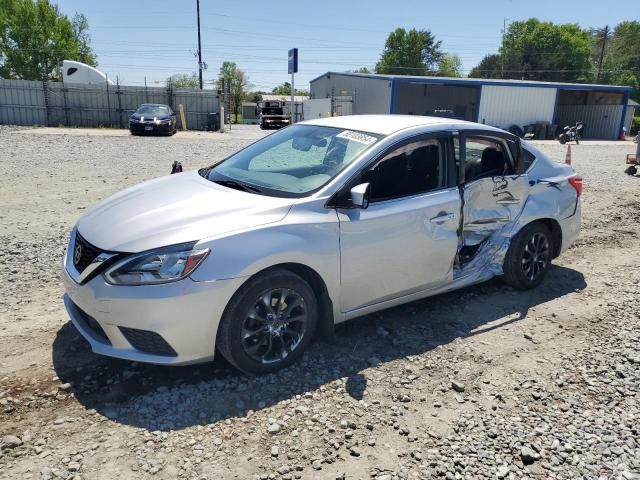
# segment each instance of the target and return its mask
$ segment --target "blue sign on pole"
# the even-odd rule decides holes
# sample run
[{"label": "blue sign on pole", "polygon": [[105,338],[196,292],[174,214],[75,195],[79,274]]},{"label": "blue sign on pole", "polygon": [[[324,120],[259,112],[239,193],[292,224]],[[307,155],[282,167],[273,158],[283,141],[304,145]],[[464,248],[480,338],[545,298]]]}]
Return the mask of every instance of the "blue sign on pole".
[{"label": "blue sign on pole", "polygon": [[289,50],[288,55],[288,73],[290,74],[297,73],[298,71],[298,48],[294,48]]}]

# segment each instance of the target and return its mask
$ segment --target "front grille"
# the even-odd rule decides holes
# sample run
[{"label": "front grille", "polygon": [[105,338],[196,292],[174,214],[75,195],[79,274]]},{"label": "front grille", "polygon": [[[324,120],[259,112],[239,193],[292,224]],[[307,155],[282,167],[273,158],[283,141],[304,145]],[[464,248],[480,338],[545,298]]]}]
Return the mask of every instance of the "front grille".
[{"label": "front grille", "polygon": [[85,312],[81,310],[78,306],[74,304],[77,312],[84,326],[98,337],[98,341],[99,340],[108,345],[112,345],[111,342],[105,332],[97,321],[92,317]]},{"label": "front grille", "polygon": [[157,355],[170,356],[178,356],[175,351],[158,333],[150,331],[143,330],[124,327],[118,327],[127,340],[135,348],[143,352]]},{"label": "front grille", "polygon": [[73,253],[73,263],[78,272],[82,273],[103,251],[87,242],[77,231],[76,235]]}]

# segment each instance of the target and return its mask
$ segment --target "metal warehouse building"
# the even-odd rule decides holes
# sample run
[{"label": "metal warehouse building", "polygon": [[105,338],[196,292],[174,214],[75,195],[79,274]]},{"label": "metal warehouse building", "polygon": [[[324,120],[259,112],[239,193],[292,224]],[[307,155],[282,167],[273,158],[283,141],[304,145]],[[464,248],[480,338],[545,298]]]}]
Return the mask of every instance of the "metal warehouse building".
[{"label": "metal warehouse building", "polygon": [[[332,98],[333,103],[351,102],[350,111],[354,114],[392,113],[399,114],[448,116],[491,125],[506,129],[512,125],[524,126],[537,124],[570,125],[578,121],[585,122],[585,138],[618,139],[624,126],[631,87],[621,86],[539,82],[531,81],[478,79],[343,73],[329,72],[310,81],[310,99]],[[340,109],[333,108],[334,113]]]}]

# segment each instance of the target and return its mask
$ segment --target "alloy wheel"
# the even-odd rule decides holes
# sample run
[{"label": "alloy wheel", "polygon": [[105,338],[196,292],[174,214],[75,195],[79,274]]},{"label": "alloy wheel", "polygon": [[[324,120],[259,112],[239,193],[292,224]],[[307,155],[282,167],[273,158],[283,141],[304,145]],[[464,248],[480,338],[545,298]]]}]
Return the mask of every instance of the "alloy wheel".
[{"label": "alloy wheel", "polygon": [[299,346],[305,335],[307,324],[307,310],[303,296],[294,290],[286,288],[277,288],[266,291],[258,297],[245,315],[241,330],[241,340],[244,351],[252,359],[263,364],[269,364],[282,361]]},{"label": "alloy wheel", "polygon": [[522,266],[523,272],[527,279],[533,281],[545,271],[549,263],[550,251],[550,243],[547,237],[542,233],[538,232],[533,234],[525,246],[522,258]]}]

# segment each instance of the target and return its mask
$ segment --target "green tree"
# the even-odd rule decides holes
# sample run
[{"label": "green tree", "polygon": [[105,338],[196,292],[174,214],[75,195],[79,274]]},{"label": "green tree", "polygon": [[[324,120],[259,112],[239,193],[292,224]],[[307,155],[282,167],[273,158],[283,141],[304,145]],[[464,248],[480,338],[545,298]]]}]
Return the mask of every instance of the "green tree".
[{"label": "green tree", "polygon": [[84,14],[76,13],[73,18],[72,22],[72,26],[74,33],[79,45],[78,48],[78,57],[77,61],[79,61],[89,65],[96,66],[97,64],[97,59],[95,54],[92,50],[90,45],[91,39],[89,33],[88,35],[89,25],[88,20]]},{"label": "green tree", "polygon": [[640,51],[638,46],[640,45],[640,21],[625,21],[616,26],[607,45],[600,82],[608,84],[628,85],[634,88],[632,96],[635,100],[640,100]]},{"label": "green tree", "polygon": [[[284,82],[284,83],[272,89],[272,94],[279,95],[291,95],[291,84],[288,82]],[[308,96],[310,91],[305,90],[295,89],[295,95],[302,96]]]},{"label": "green tree", "polygon": [[474,78],[501,78],[501,56],[498,54],[489,54],[484,57],[478,65],[469,72],[469,77]]},{"label": "green tree", "polygon": [[368,74],[373,73],[366,67],[362,67],[351,71],[347,71],[346,73],[355,73]]},{"label": "green tree", "polygon": [[412,29],[407,31],[403,28],[398,28],[388,36],[380,59],[375,68],[376,73],[383,74],[426,75],[434,74],[438,63],[443,55],[440,49],[441,42],[436,40],[430,31]]},{"label": "green tree", "polygon": [[505,35],[503,47],[500,52],[504,59],[504,78],[544,81],[577,82],[585,82],[590,80],[592,76],[591,52],[592,48],[588,32],[582,29],[576,24],[563,24],[557,25],[550,22],[542,22],[534,18],[523,21],[511,22]]},{"label": "green tree", "polygon": [[237,124],[242,105],[242,102],[251,86],[247,76],[243,71],[238,68],[236,62],[224,61],[220,69],[217,85],[217,89],[223,89],[223,84],[228,85],[229,95],[229,102],[233,113],[235,117],[235,121]]},{"label": "green tree", "polygon": [[90,38],[88,34],[88,21],[84,15],[78,14],[71,20],[60,12],[57,6],[53,5],[47,0],[0,0],[0,77],[13,79],[44,80],[54,78],[64,59],[80,61],[93,66],[97,65],[96,57],[90,46]]},{"label": "green tree", "polygon": [[185,74],[177,74],[173,75],[166,80],[167,86],[171,85],[174,89],[199,89],[199,77],[197,73],[193,73],[189,74],[183,73]]},{"label": "green tree", "polygon": [[438,68],[436,74],[437,76],[458,78],[462,76],[462,64],[461,60],[459,56],[455,54],[443,54],[438,63]]}]

